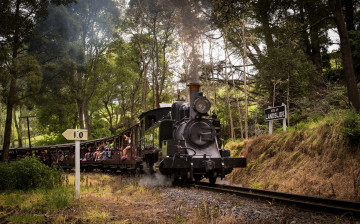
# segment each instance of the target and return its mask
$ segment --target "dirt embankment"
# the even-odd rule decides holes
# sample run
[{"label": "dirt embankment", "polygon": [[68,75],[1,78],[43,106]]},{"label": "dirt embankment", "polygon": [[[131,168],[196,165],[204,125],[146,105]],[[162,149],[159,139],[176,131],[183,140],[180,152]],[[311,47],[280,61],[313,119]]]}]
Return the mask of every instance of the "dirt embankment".
[{"label": "dirt embankment", "polygon": [[344,137],[341,124],[343,124],[342,118],[337,117],[336,119],[325,119],[319,122],[315,122],[304,125],[300,125],[285,133],[279,133],[257,137],[238,143],[230,143],[226,146],[231,149],[234,155],[240,154],[246,157],[248,162],[247,168],[243,169],[237,169],[229,176],[230,180],[236,183],[240,183],[244,186],[249,187],[301,194],[354,201],[360,201],[360,144],[350,144]]}]

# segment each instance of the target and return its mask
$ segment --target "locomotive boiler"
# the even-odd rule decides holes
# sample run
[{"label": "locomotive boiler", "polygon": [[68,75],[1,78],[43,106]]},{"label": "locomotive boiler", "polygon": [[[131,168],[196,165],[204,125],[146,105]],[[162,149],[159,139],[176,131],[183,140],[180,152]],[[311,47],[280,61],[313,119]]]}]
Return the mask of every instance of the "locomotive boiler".
[{"label": "locomotive boiler", "polygon": [[214,184],[218,177],[223,178],[235,168],[240,167],[246,167],[246,158],[230,158],[230,150],[220,149],[221,145],[219,141],[220,133],[220,123],[215,114],[210,117],[208,113],[211,106],[210,102],[199,90],[201,85],[196,83],[194,84],[189,84],[190,94],[190,103],[178,99],[170,108],[161,108],[143,113],[140,117],[140,137],[140,145],[143,159],[152,173],[156,168],[164,175],[172,176],[183,181],[199,181],[204,178],[208,178],[210,183]]}]

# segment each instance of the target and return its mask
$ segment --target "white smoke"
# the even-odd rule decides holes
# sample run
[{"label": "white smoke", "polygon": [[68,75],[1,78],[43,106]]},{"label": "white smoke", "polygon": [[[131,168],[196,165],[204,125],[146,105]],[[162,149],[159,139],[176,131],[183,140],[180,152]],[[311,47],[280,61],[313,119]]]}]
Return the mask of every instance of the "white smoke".
[{"label": "white smoke", "polygon": [[227,185],[237,187],[243,187],[242,184],[238,184],[232,183],[230,181],[223,179],[224,180],[218,179],[217,178],[216,184],[225,185]]},{"label": "white smoke", "polygon": [[155,173],[151,175],[150,174],[146,174],[142,176],[139,182],[139,185],[145,187],[150,187],[167,186],[171,186],[173,181],[172,179],[159,173]]}]

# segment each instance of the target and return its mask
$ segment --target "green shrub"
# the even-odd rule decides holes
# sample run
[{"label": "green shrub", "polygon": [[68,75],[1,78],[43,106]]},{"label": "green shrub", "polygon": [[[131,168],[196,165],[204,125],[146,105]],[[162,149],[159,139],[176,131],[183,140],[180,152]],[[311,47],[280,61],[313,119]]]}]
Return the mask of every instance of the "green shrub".
[{"label": "green shrub", "polygon": [[347,140],[351,145],[356,145],[360,143],[360,114],[356,113],[356,111],[354,110],[349,110],[344,116],[344,118],[342,124],[342,135],[346,141]]},{"label": "green shrub", "polygon": [[1,163],[0,161],[0,191],[3,190],[7,189],[11,189],[12,187],[12,183],[11,179],[13,175],[12,174],[12,170],[9,165],[8,163]]},{"label": "green shrub", "polygon": [[36,159],[31,157],[27,157],[21,160],[8,163],[4,163],[0,164],[0,173],[2,174],[0,178],[1,182],[0,181],[1,190],[11,190],[15,189],[24,190],[28,190],[38,188],[52,188],[61,184],[62,182],[62,176],[61,172],[52,167],[47,166]]}]

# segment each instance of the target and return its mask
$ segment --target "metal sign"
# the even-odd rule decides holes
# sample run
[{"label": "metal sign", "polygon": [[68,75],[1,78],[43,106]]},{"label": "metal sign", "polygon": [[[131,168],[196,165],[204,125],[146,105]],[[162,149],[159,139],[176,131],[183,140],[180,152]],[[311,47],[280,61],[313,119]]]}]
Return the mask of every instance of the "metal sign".
[{"label": "metal sign", "polygon": [[87,129],[68,129],[61,134],[68,140],[88,140],[88,133]]},{"label": "metal sign", "polygon": [[265,120],[268,121],[275,120],[279,120],[286,119],[287,116],[286,111],[286,105],[280,105],[282,106],[272,107],[265,109]]}]

